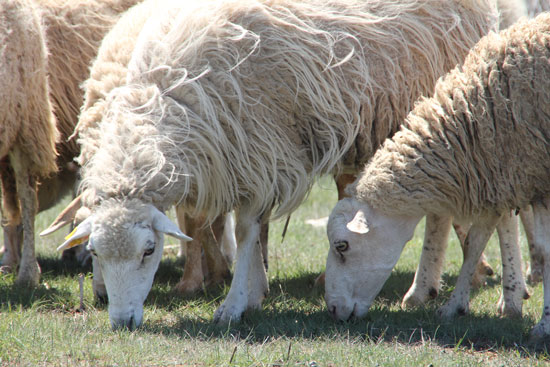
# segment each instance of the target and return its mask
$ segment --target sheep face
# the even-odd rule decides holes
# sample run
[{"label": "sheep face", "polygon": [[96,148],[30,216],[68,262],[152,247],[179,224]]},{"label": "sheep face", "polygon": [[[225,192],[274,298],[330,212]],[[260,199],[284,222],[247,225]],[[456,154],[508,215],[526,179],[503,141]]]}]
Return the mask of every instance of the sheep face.
[{"label": "sheep face", "polygon": [[152,205],[134,202],[122,202],[103,204],[93,211],[93,214],[78,226],[75,233],[68,241],[89,236],[88,248],[92,254],[94,261],[94,274],[98,271],[101,275],[106,288],[109,305],[109,316],[111,324],[114,329],[125,327],[132,329],[141,325],[143,317],[143,304],[151,288],[154,277],[162,256],[164,240],[164,233],[186,240],[190,239],[181,232],[178,227],[161,212]]},{"label": "sheep face", "polygon": [[353,199],[342,199],[336,206],[330,216],[327,229],[330,246],[326,268],[325,291],[325,298],[328,309],[332,316],[340,320],[346,320],[352,317],[361,317],[365,315],[374,299],[381,289],[399,258],[404,246],[412,236],[416,225],[420,219],[402,216],[388,216],[364,203],[359,202]]}]

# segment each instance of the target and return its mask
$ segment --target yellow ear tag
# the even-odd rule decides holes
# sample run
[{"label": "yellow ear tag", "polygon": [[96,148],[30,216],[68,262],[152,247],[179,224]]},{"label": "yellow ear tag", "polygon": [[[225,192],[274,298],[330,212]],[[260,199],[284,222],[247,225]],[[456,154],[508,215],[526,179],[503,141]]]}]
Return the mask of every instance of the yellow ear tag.
[{"label": "yellow ear tag", "polygon": [[[66,248],[68,249],[74,247],[83,243],[88,240],[89,236],[89,235],[74,240],[69,243]],[[75,229],[65,237],[65,240],[67,240],[71,238],[75,233],[77,229],[76,227]]]}]

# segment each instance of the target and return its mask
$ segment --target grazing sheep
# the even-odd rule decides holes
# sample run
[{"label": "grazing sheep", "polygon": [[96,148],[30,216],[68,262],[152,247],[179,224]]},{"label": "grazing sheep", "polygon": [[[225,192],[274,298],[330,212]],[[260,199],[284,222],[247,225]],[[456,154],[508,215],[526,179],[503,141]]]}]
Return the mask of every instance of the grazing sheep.
[{"label": "grazing sheep", "polygon": [[37,208],[36,185],[38,180],[57,171],[55,143],[59,140],[56,125],[48,95],[47,70],[47,54],[42,26],[37,11],[29,1],[21,1],[5,0],[0,3],[0,76],[2,83],[0,95],[1,126],[0,133],[0,149],[2,189],[2,207],[4,224],[13,228],[22,222],[24,243],[20,260],[21,264],[17,279],[17,284],[34,285],[38,283],[40,271],[34,252],[34,216]]},{"label": "grazing sheep", "polygon": [[[548,235],[544,223],[549,215],[548,203],[550,162],[547,158],[550,150],[550,108],[548,92],[550,88],[550,14],[544,14],[531,21],[521,21],[499,34],[492,33],[480,41],[469,54],[462,67],[457,67],[436,84],[434,97],[423,99],[409,115],[402,129],[377,152],[351,190],[352,198],[337,203],[329,221],[328,232],[331,248],[327,261],[326,298],[329,310],[339,318],[364,315],[395,264],[403,247],[420,219],[427,214],[456,217],[473,223],[468,234],[464,263],[450,300],[439,310],[445,318],[467,312],[471,277],[476,263],[499,219],[513,209],[533,204],[536,243],[544,259],[545,307],[542,319],[533,331],[534,335],[550,335],[550,293]],[[501,243],[501,252],[508,244]]]},{"label": "grazing sheep", "polygon": [[[93,65],[100,65],[91,69],[92,77],[88,83],[81,120],[87,124],[100,118],[102,112],[101,107],[107,92],[117,86],[124,84],[127,66],[136,38],[130,33],[124,36],[109,37],[108,33],[104,42],[110,46],[102,48],[110,52],[99,52],[98,61]],[[65,79],[57,77],[57,82],[74,82],[65,89],[74,91],[68,95],[74,99],[67,101],[63,100],[67,95],[59,96],[66,111],[66,118],[62,121],[67,121],[66,136],[67,144],[66,148],[72,153],[67,155],[71,160],[79,153],[74,140],[68,140],[69,135],[74,129],[78,105],[71,108],[77,100],[81,103],[82,93],[77,84],[81,84],[88,72],[88,62],[96,53],[101,38],[96,37],[82,44],[81,51],[85,57],[77,58],[69,65],[76,69],[71,73],[79,77]],[[69,12],[70,17],[65,15],[56,27],[50,27],[56,50],[75,44],[56,35],[61,28],[65,37],[77,38],[71,41],[80,41],[89,39],[91,35],[83,34],[83,30],[90,31],[90,25],[84,26],[87,21],[105,31],[109,30],[117,18],[112,17],[104,19],[110,23],[101,24],[85,13],[83,5],[72,3],[78,11]],[[211,230],[208,228],[203,231],[198,231],[195,239],[194,246],[200,238],[205,245],[209,268],[209,281],[216,283],[228,277],[229,269],[222,256],[218,246],[211,246]],[[201,288],[204,275],[200,266],[200,243],[197,251],[190,251],[184,275],[176,288],[183,293],[189,293]],[[144,12],[140,18],[140,12],[131,10],[121,23],[123,27],[130,27],[125,23],[131,23],[133,29],[140,30],[150,11]],[[94,11],[95,17],[109,12],[117,15],[138,0],[123,2],[115,2],[111,5]],[[47,234],[65,225],[73,222],[77,208],[71,208],[70,214],[58,218],[51,227],[46,230],[41,234]],[[106,299],[106,292],[97,266],[94,270],[94,293],[98,299]],[[202,227],[202,223],[188,218],[187,223],[192,229]],[[81,31],[77,33],[66,28],[72,23],[81,24],[76,29]],[[63,58],[58,57],[54,60],[59,64],[67,60]],[[94,79],[98,75],[102,78],[100,83],[93,83]],[[105,72],[104,65],[109,65],[109,73]],[[102,3],[90,3],[96,8]],[[113,8],[117,3],[120,8]],[[51,16],[53,22],[57,17]],[[57,6],[52,9],[61,10]],[[51,9],[50,14],[55,13]]]},{"label": "grazing sheep", "polygon": [[273,208],[275,217],[288,214],[299,205],[317,176],[363,163],[386,137],[396,131],[405,114],[401,110],[410,107],[414,99],[434,85],[437,78],[462,60],[468,49],[494,25],[494,4],[481,1],[302,1],[278,0],[274,1],[228,0],[194,4],[190,2],[161,2],[150,15],[137,40],[128,68],[125,84],[108,93],[101,123],[95,126],[78,125],[79,141],[82,145],[83,204],[93,211],[61,248],[80,238],[90,237],[89,246],[101,268],[110,302],[109,313],[113,327],[140,325],[144,300],[150,288],[163,246],[162,232],[184,239],[188,238],[161,212],[177,202],[193,212],[205,214],[208,221],[235,209],[238,250],[232,286],[227,297],[215,314],[215,320],[238,320],[247,308],[259,307],[268,285],[257,243],[263,219]]},{"label": "grazing sheep", "polygon": [[[3,102],[2,111],[9,111],[9,104],[15,103],[12,97],[25,95],[23,88],[27,88],[34,93],[41,94],[49,88],[49,99],[41,109],[54,111],[57,126],[41,132],[37,129],[32,130],[20,119],[6,115],[4,119],[16,122],[15,128],[5,129],[6,133],[2,138],[2,185],[5,244],[6,251],[1,264],[15,270],[19,261],[19,246],[24,239],[23,255],[18,276],[18,282],[34,285],[38,282],[39,272],[34,253],[34,216],[37,210],[46,210],[72,188],[76,178],[77,166],[72,162],[79,152],[77,143],[68,139],[75,127],[83,95],[80,85],[88,76],[90,62],[95,56],[101,40],[123,11],[135,4],[138,0],[37,0],[32,2],[37,10],[39,31],[30,33],[29,39],[37,33],[41,38],[28,47],[44,58],[40,67],[34,66],[40,72],[20,84],[17,89],[5,88]],[[10,60],[0,66],[8,83],[15,81],[20,62]],[[11,35],[3,44],[17,46],[12,49],[20,53],[24,48],[26,32],[12,31],[21,36],[19,40]],[[18,163],[18,169],[13,161],[21,152],[17,145],[25,144],[23,154],[29,162]],[[29,165],[32,178],[18,177],[20,171],[26,169],[20,165]],[[36,178],[40,178],[38,185],[38,203],[36,199]],[[9,60],[10,54],[6,50],[1,56]],[[18,179],[30,182],[21,187],[23,181],[16,185]],[[28,136],[35,130],[43,135]],[[58,130],[60,135],[57,139],[52,133]],[[4,7],[12,6],[16,2],[10,1]],[[3,22],[0,26],[6,29],[8,23]],[[47,76],[41,75],[41,69],[46,70]],[[53,137],[58,145],[52,147]],[[23,232],[18,229],[22,220]],[[10,149],[15,152],[8,158]],[[30,113],[29,118],[38,118]],[[39,48],[36,42],[43,42]],[[28,7],[32,3],[23,2]],[[55,155],[57,149],[57,162]]]},{"label": "grazing sheep", "polygon": [[[441,282],[441,276],[447,245],[450,225],[449,218],[440,218],[436,216],[429,215],[426,221],[427,233],[433,233],[433,235],[426,235],[420,259],[413,282],[403,299],[402,308],[415,307],[423,304],[429,299],[433,299],[438,295]],[[499,14],[499,29],[502,30],[508,27],[522,17],[527,16],[527,8],[524,0],[497,0],[497,7]],[[494,274],[493,270],[482,253],[472,280],[472,287],[477,288],[485,283],[486,277]],[[530,241],[529,249],[531,260],[528,272],[528,278],[531,283],[536,283],[540,278],[539,274],[542,270],[538,254],[534,252],[534,247]],[[464,252],[465,240],[471,223],[464,223],[460,224],[455,220],[452,225]],[[521,210],[521,217],[528,239],[533,237],[533,226],[532,219],[529,213],[529,207]],[[509,232],[514,233],[518,231],[518,219],[515,215],[498,226],[499,233]],[[514,305],[519,302],[507,303],[516,311],[511,311],[509,307],[502,306],[504,313],[512,315],[518,311]],[[520,250],[515,250],[515,263],[520,264],[521,256]],[[519,238],[517,236],[513,246],[519,247]],[[339,195],[338,200],[345,198],[340,193],[342,191],[339,187]],[[503,277],[505,282],[509,278]],[[508,285],[504,284],[505,290]]]}]

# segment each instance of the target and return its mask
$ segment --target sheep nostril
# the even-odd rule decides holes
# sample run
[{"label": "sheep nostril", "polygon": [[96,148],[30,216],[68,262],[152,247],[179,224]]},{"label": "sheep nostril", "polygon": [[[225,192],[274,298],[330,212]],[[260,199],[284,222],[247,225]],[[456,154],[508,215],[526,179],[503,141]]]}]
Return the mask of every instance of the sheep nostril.
[{"label": "sheep nostril", "polygon": [[330,315],[334,318],[336,317],[336,305],[335,307],[334,305],[329,307],[329,311]]},{"label": "sheep nostril", "polygon": [[136,325],[135,321],[134,316],[131,316],[127,323],[127,328],[131,331],[133,331],[136,327]]}]

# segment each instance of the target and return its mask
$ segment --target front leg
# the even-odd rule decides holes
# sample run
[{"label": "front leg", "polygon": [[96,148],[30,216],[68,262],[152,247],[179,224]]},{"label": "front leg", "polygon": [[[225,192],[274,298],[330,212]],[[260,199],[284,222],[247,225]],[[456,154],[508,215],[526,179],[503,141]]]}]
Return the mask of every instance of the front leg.
[{"label": "front leg", "polygon": [[426,218],[426,224],[424,241],[420,260],[413,283],[411,287],[405,296],[402,303],[403,308],[419,306],[423,304],[430,298],[435,298],[439,291],[442,269],[452,221],[452,217],[442,217],[430,214]]},{"label": "front leg", "polygon": [[[220,322],[239,321],[242,315],[249,305],[254,306],[260,306],[261,300],[252,300],[251,292],[253,297],[258,297],[257,290],[264,281],[267,285],[267,280],[259,279],[253,279],[252,276],[261,276],[261,274],[257,274],[257,263],[263,269],[260,249],[258,245],[260,232],[261,222],[260,216],[252,214],[244,208],[242,208],[236,212],[237,257],[231,286],[228,294],[222,305],[218,308],[214,314],[214,322]],[[262,276],[266,279],[265,270]]]},{"label": "front leg", "polygon": [[23,245],[21,255],[21,260],[16,281],[17,285],[32,286],[36,286],[39,284],[40,272],[40,268],[36,258],[34,235],[34,221],[38,207],[38,203],[36,190],[37,186],[35,176],[29,173],[28,169],[29,165],[28,158],[19,148],[15,148],[14,151],[9,154],[16,178],[17,194],[18,194],[21,208],[21,216],[23,231]]},{"label": "front leg", "polygon": [[542,258],[542,263],[544,264],[543,271],[544,305],[541,319],[531,332],[531,336],[536,339],[546,337],[550,335],[550,225],[550,199],[546,199],[541,203],[533,203],[534,225],[534,239],[535,249]]},{"label": "front leg", "polygon": [[443,318],[449,319],[456,315],[462,315],[468,313],[469,309],[469,295],[476,267],[482,253],[500,218],[500,215],[488,215],[487,217],[478,219],[471,227],[465,240],[463,249],[464,261],[459,274],[455,288],[446,304],[439,309],[438,313]]},{"label": "front leg", "polygon": [[98,262],[95,256],[92,256],[92,266],[93,274],[92,287],[94,296],[97,303],[102,304],[108,304],[108,297],[106,288],[100,267]]},{"label": "front leg", "polygon": [[518,217],[509,212],[503,215],[497,226],[497,230],[499,239],[502,263],[502,280],[503,292],[499,302],[498,310],[503,316],[512,317],[521,317],[523,299],[529,298],[522,270],[522,259],[519,244],[519,224]]}]

